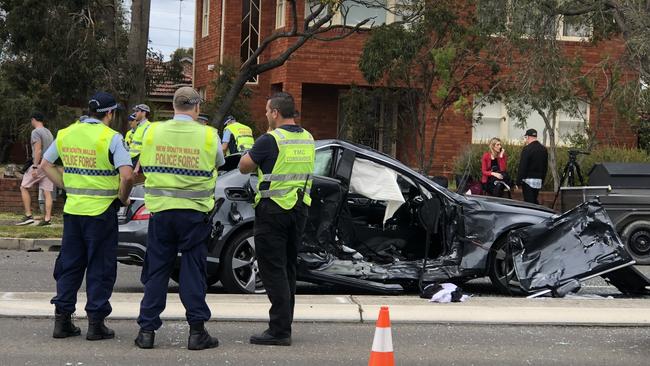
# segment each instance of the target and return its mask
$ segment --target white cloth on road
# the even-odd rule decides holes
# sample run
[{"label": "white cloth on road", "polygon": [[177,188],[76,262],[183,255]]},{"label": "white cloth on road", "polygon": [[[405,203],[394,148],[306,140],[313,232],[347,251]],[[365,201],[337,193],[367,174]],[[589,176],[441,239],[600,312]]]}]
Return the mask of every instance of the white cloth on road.
[{"label": "white cloth on road", "polygon": [[433,293],[432,298],[428,301],[433,302],[441,303],[460,302],[465,302],[470,296],[463,294],[458,294],[463,291],[454,284],[450,283],[444,283],[440,284],[440,288],[437,292]]}]

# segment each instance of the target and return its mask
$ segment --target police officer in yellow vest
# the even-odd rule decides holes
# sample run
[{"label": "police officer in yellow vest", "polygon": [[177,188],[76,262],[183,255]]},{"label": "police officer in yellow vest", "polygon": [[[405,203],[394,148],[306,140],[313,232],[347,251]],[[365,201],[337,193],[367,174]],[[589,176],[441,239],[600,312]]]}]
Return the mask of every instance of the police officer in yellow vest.
[{"label": "police officer in yellow vest", "polygon": [[[54,269],[57,291],[56,295],[51,301],[55,306],[55,326],[53,335],[56,339],[80,335],[80,329],[71,322],[71,314],[75,312],[77,293],[86,272],[87,302],[85,307],[88,317],[88,329],[86,337],[89,341],[114,338],[114,332],[105,326],[104,319],[113,311],[109,302],[116,278],[118,233],[117,212],[120,200],[126,206],[132,185],[132,171],[131,160],[121,135],[108,126],[119,106],[112,95],[98,91],[89,102],[89,117],[59,131],[55,140],[45,153],[41,166],[47,175],[56,185],[65,189],[67,194],[64,210],[64,222],[62,244]],[[63,174],[52,164],[60,157],[64,165]]]},{"label": "police officer in yellow vest", "polygon": [[293,97],[287,93],[275,93],[266,103],[266,115],[271,131],[260,137],[249,152],[242,157],[239,164],[239,169],[243,174],[258,171],[258,192],[255,198],[255,216],[254,233],[257,259],[261,278],[272,305],[269,312],[269,327],[263,333],[251,336],[250,342],[254,344],[290,346],[291,342],[291,330],[295,301],[296,274],[297,254],[306,222],[308,207],[311,203],[310,192],[312,181],[311,177],[314,167],[314,141],[310,133],[295,123],[294,118],[296,114]]},{"label": "police officer in yellow vest", "polygon": [[126,143],[127,147],[129,147],[130,146],[133,139],[133,134],[137,128],[136,113],[132,113],[132,114],[128,116],[127,120],[129,125],[129,129],[125,135],[124,139]]},{"label": "police officer in yellow vest", "polygon": [[137,125],[131,137],[131,140],[129,146],[129,152],[134,166],[137,162],[141,151],[142,145],[142,141],[143,135],[146,130],[151,123],[149,120],[151,114],[149,106],[145,104],[137,104],[133,109],[135,113],[135,118]]},{"label": "police officer in yellow vest", "polygon": [[214,194],[217,175],[216,167],[224,163],[220,140],[216,129],[197,122],[201,100],[200,94],[190,87],[182,87],[175,92],[173,100],[175,114],[172,120],[151,124],[144,135],[141,155],[139,162],[145,177],[145,204],[152,213],[148,229],[147,247],[141,279],[145,289],[137,321],[141,329],[134,343],[141,348],[153,348],[155,332],[162,324],[160,316],[165,307],[169,278],[180,251],[179,296],[186,309],[186,317],[190,327],[188,349],[197,350],[218,347],[218,340],[210,336],[203,324],[210,319],[211,314],[206,302],[207,245],[212,226],[208,219],[208,214],[215,205]]},{"label": "police officer in yellow vest", "polygon": [[235,153],[243,152],[251,149],[254,143],[253,133],[251,128],[239,122],[232,116],[227,116],[225,120],[222,148],[224,152],[225,156]]}]

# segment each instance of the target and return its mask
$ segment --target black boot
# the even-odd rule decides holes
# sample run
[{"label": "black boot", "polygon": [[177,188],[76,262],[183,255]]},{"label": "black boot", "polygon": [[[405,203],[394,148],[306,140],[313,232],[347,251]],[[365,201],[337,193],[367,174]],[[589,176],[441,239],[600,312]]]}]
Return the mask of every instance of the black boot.
[{"label": "black boot", "polygon": [[105,326],[103,319],[98,321],[89,319],[88,327],[87,336],[86,335],[87,340],[97,340],[110,339],[114,338],[115,334],[113,330]]},{"label": "black boot", "polygon": [[67,313],[59,313],[55,312],[55,324],[53,334],[53,338],[64,338],[74,336],[79,336],[81,333],[80,328],[74,325],[71,318],[71,314]]},{"label": "black boot", "polygon": [[264,345],[291,346],[291,337],[278,337],[274,336],[267,330],[261,334],[257,335],[252,335],[250,338],[250,344]]},{"label": "black boot", "polygon": [[140,329],[136,339],[135,340],[135,344],[140,348],[145,349],[149,349],[153,348],[154,345],[155,333],[153,330],[148,330]]},{"label": "black boot", "polygon": [[190,324],[190,333],[188,341],[188,350],[199,350],[218,347],[219,343],[217,337],[211,337],[210,335],[204,327],[204,322]]}]

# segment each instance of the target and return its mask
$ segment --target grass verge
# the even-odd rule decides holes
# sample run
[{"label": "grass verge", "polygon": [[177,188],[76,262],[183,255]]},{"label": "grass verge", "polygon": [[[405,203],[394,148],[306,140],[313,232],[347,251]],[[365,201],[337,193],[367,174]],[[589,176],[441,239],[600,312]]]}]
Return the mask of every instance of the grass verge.
[{"label": "grass verge", "polygon": [[27,226],[0,225],[0,237],[17,238],[29,238],[33,239],[42,238],[61,238],[63,231],[63,227],[55,227],[47,226],[49,227]]}]

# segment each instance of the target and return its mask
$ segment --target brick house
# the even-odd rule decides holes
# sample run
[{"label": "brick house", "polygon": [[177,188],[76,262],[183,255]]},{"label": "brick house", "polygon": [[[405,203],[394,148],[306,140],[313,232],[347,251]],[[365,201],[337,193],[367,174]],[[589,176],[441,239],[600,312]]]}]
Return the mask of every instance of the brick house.
[{"label": "brick house", "polygon": [[[336,42],[309,41],[294,53],[284,65],[260,75],[248,84],[254,91],[251,107],[252,115],[260,130],[265,130],[264,108],[266,97],[276,90],[288,91],[294,96],[301,115],[300,122],[318,139],[337,137],[337,132],[341,122],[341,97],[351,85],[368,86],[357,66],[368,31],[363,31]],[[277,29],[288,26],[290,11],[283,0],[197,0],[196,10],[194,85],[204,96],[211,97],[210,84],[220,63],[227,59],[245,60],[259,42]],[[454,160],[466,145],[496,136],[506,140],[519,141],[524,131],[516,127],[501,102],[482,107],[483,123],[472,128],[468,117],[451,114],[441,127],[436,145],[433,174],[449,174]],[[580,55],[584,60],[583,70],[591,68],[607,55],[621,55],[624,51],[623,41],[619,39],[600,41],[597,45],[585,41],[589,32],[561,21],[557,36],[567,53]],[[635,132],[628,126],[616,123],[617,117],[612,105],[605,105],[602,115],[602,123],[596,135],[601,139],[619,145],[634,146],[637,140]],[[393,120],[383,121],[384,125],[378,126],[372,146],[395,156],[401,156],[400,151],[409,147],[382,135],[382,131],[395,126],[397,117]],[[382,10],[357,7],[348,14],[346,25],[350,25],[374,15],[376,24],[394,22],[395,15]],[[583,120],[560,113],[557,122],[559,136],[595,117],[594,112],[588,105],[582,105]],[[261,61],[278,54],[288,47],[289,41],[285,39],[271,44],[261,57]],[[297,17],[300,23],[309,9],[306,0],[297,0]],[[533,113],[526,124],[531,127],[543,130],[541,117]],[[605,83],[599,82],[596,88],[602,90]],[[389,6],[397,0],[386,0]]]},{"label": "brick house", "polygon": [[160,61],[151,59],[147,60],[147,67],[156,81],[147,94],[147,101],[154,110],[154,116],[156,120],[164,120],[173,117],[173,95],[178,88],[192,85],[192,79],[193,61],[190,57],[185,57],[180,60],[182,67],[181,80],[172,80],[166,67],[165,63]]}]

